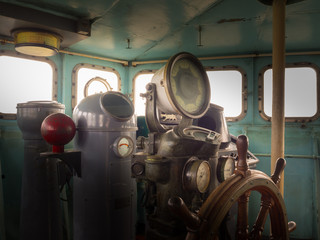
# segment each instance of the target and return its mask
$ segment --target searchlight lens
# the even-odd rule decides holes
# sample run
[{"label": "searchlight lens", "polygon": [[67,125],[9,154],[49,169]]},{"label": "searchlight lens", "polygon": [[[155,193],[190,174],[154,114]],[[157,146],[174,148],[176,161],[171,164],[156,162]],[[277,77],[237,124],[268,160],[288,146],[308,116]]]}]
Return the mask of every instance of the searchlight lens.
[{"label": "searchlight lens", "polygon": [[192,119],[201,117],[205,114],[209,107],[210,101],[210,87],[207,75],[202,65],[198,59],[190,53],[182,52],[170,58],[167,64],[156,72],[151,82],[156,84],[157,98],[157,106],[164,114],[178,114]]}]

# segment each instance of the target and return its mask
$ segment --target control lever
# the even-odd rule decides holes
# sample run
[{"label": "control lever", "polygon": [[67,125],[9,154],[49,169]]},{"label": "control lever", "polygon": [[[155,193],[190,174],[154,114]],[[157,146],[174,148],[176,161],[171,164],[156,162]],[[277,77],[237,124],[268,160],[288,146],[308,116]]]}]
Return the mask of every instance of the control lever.
[{"label": "control lever", "polygon": [[194,213],[189,210],[182,199],[179,197],[173,197],[169,199],[168,202],[169,209],[183,221],[187,227],[190,232],[191,229],[191,231],[199,228],[201,221],[199,217]]},{"label": "control lever", "polygon": [[[46,117],[43,121],[41,127],[41,135],[48,143],[52,145],[52,152],[48,152],[40,153],[40,157],[46,159],[46,158],[53,159],[58,159],[64,162],[70,169],[70,170],[74,169],[77,175],[81,177],[81,151],[64,151],[64,145],[70,142],[73,138],[76,132],[76,128],[74,123],[72,119],[65,114],[61,113],[53,113]],[[64,167],[58,164],[60,174],[60,178],[64,179],[67,174],[68,173],[64,171]]]},{"label": "control lever", "polygon": [[285,159],[281,158],[278,158],[276,162],[276,166],[274,172],[271,176],[272,181],[276,184],[278,184],[280,181],[280,177],[286,165],[286,163]]},{"label": "control lever", "polygon": [[[276,164],[274,172],[271,176],[272,181],[277,185],[278,185],[281,179],[281,177],[280,177],[286,165],[286,160],[282,158],[278,158],[276,162]],[[288,229],[289,233],[295,230],[296,228],[296,223],[294,221],[290,221],[289,223],[288,221]]]}]

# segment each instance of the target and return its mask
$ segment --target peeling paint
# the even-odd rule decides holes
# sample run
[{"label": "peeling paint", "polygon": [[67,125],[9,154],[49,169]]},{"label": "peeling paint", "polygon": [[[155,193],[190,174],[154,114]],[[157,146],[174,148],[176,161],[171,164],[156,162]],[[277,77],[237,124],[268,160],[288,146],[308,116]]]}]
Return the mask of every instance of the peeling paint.
[{"label": "peeling paint", "polygon": [[257,21],[261,21],[261,17],[259,16],[255,17],[245,18],[234,18],[226,19],[222,19],[217,22],[219,24],[225,23],[240,22],[244,22]]},{"label": "peeling paint", "polygon": [[244,21],[242,22],[246,21],[246,18],[233,18],[229,19],[222,19],[217,22],[219,24],[231,22],[239,22]]}]

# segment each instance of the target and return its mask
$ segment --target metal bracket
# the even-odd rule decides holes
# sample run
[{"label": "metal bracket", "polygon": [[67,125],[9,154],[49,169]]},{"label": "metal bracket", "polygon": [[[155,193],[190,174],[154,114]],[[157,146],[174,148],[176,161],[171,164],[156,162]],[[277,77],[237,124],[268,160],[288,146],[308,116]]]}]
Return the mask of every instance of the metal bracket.
[{"label": "metal bracket", "polygon": [[60,153],[48,152],[40,153],[40,157],[43,158],[57,158],[61,160],[66,164],[72,169],[74,169],[75,172],[78,177],[81,177],[81,151],[65,151],[67,152]]},{"label": "metal bracket", "polygon": [[154,83],[150,83],[146,86],[147,92],[148,93],[141,95],[144,97],[146,97],[146,112],[145,117],[146,115],[146,121],[148,128],[150,132],[158,132],[163,133],[167,131],[159,122],[157,115],[156,96],[156,86]]},{"label": "metal bracket", "polygon": [[174,131],[179,137],[186,138],[194,138],[187,135],[184,133],[184,129],[192,125],[193,119],[183,116],[182,115],[182,119],[178,126],[174,127]]}]

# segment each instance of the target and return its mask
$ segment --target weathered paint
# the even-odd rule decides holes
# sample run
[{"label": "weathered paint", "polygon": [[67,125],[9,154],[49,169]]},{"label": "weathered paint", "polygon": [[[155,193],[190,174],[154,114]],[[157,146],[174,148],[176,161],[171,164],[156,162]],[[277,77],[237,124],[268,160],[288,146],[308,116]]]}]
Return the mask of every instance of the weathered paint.
[{"label": "weathered paint", "polygon": [[[48,12],[62,16],[77,19],[81,18],[88,19],[92,22],[91,36],[71,46],[66,50],[119,59],[134,60],[164,59],[181,50],[186,50],[199,56],[218,55],[231,55],[241,53],[259,53],[272,52],[272,7],[263,4],[256,0],[231,1],[227,0],[182,0],[165,0],[161,1],[153,0],[119,0],[107,1],[97,0],[89,2],[84,0],[70,1],[59,0],[38,2],[33,0],[23,1],[12,0],[8,2],[30,8],[44,9]],[[319,12],[320,2],[316,0],[310,0],[288,5],[286,17],[286,39],[288,51],[307,51],[317,49],[320,38],[317,24],[311,24],[320,21],[320,16]],[[198,26],[202,26],[202,47],[198,46]],[[130,49],[127,48],[127,39],[130,39]]]},{"label": "weathered paint", "polygon": [[[288,158],[285,170],[285,184],[284,188],[285,200],[289,219],[297,222],[297,229],[290,235],[295,238],[306,239],[316,239],[317,226],[316,219],[316,204],[319,200],[315,189],[319,189],[319,184],[316,180],[314,170],[314,159],[294,158]],[[0,158],[2,167],[5,215],[5,223],[8,239],[18,239],[20,198],[21,180],[23,153],[23,144],[20,132],[14,120],[0,120]],[[258,72],[272,61],[270,57],[233,59],[202,61],[205,66],[215,66],[236,65],[242,68],[246,72],[248,80],[248,111],[246,115],[241,121],[228,123],[229,129],[233,135],[246,134],[249,138],[249,150],[254,153],[270,154],[271,148],[271,124],[260,117],[258,109]],[[66,105],[66,114],[71,115],[71,80],[73,67],[79,63],[87,63],[101,65],[115,68],[121,75],[122,91],[127,94],[131,94],[133,77],[143,69],[158,69],[165,64],[140,65],[136,67],[125,67],[119,64],[81,57],[68,55],[51,57],[58,69],[58,100]],[[314,155],[313,138],[320,139],[320,119],[310,123],[305,123],[303,128],[299,123],[287,123],[285,134],[285,155]],[[286,58],[286,62],[299,62],[308,61],[320,65],[320,58],[316,56],[291,56]],[[260,157],[259,169],[270,174],[270,157]],[[258,208],[260,203],[258,195],[251,200],[254,209]],[[256,216],[256,212],[250,210],[250,221],[253,222]],[[7,45],[0,48],[13,49]]]}]

